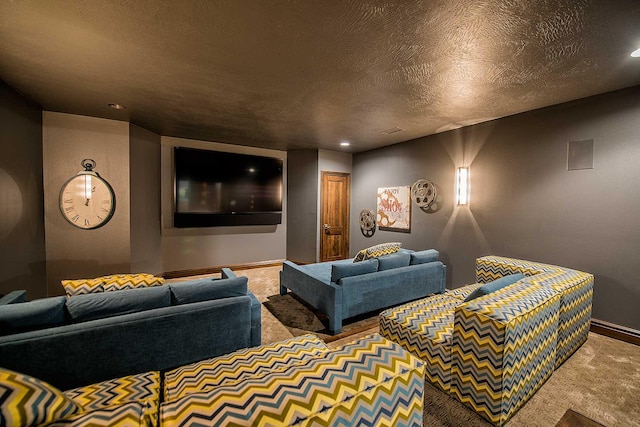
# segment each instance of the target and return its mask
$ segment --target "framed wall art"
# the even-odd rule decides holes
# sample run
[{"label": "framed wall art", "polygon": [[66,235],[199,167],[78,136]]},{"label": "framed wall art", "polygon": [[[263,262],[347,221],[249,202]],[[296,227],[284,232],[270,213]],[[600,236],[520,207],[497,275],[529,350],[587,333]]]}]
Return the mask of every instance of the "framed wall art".
[{"label": "framed wall art", "polygon": [[389,231],[410,232],[411,224],[411,191],[410,186],[396,186],[392,187],[382,187],[377,189],[377,212],[376,216],[378,228],[381,230]]}]

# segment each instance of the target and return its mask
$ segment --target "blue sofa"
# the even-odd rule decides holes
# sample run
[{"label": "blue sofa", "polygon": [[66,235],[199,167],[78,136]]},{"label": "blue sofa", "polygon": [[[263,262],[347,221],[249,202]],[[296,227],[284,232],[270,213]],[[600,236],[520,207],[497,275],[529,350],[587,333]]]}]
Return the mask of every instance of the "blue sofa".
[{"label": "blue sofa", "polygon": [[401,249],[396,253],[358,262],[351,259],[304,265],[299,265],[285,260],[280,276],[280,294],[285,295],[289,289],[310,305],[326,314],[329,319],[329,329],[332,334],[341,333],[343,320],[361,314],[396,305],[430,295],[444,292],[446,283],[446,266],[437,260],[439,254],[437,250],[416,251]]},{"label": "blue sofa", "polygon": [[156,370],[164,370],[261,344],[261,304],[248,289],[246,277],[236,277],[232,271],[225,268],[222,272],[222,279],[201,279],[139,289],[123,290],[65,297],[52,297],[25,302],[25,291],[15,291],[0,299],[0,366],[39,378],[63,390],[127,375]]}]

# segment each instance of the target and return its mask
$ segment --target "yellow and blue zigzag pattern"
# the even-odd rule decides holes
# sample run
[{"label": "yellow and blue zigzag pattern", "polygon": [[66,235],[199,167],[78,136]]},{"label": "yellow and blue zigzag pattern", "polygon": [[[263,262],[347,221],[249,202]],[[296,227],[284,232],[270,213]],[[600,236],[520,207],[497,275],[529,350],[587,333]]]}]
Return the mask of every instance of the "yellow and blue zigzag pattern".
[{"label": "yellow and blue zigzag pattern", "polygon": [[161,405],[162,424],[168,426],[198,423],[205,425],[346,425],[410,425],[421,426],[424,384],[424,364],[399,346],[376,335],[325,353],[324,357],[314,358],[305,364],[271,373],[258,378],[247,378],[238,383],[220,386],[208,391],[186,395],[182,398]]},{"label": "yellow and blue zigzag pattern", "polygon": [[401,345],[407,350],[421,359],[426,361],[426,377],[434,384],[445,391],[449,391],[451,364],[451,342],[455,309],[463,301],[457,297],[446,294],[439,294],[394,308],[383,311],[379,316],[381,335]]},{"label": "yellow and blue zigzag pattern", "polygon": [[129,427],[133,426],[148,427],[153,427],[153,423],[149,418],[144,405],[139,402],[130,402],[117,406],[107,407],[57,420],[51,424],[47,424],[47,427],[61,427],[65,426],[82,427]]},{"label": "yellow and blue zigzag pattern", "polygon": [[144,373],[127,376],[65,391],[64,394],[82,407],[83,411],[89,411],[102,410],[106,408],[125,404],[131,402],[138,402],[143,408],[144,413],[153,425],[157,425],[157,416],[159,408],[160,392],[160,374],[156,370]]},{"label": "yellow and blue zigzag pattern", "polygon": [[308,334],[275,343],[237,351],[229,354],[183,366],[164,374],[164,400],[169,401],[178,399],[186,395],[209,390],[222,385],[231,385],[236,384],[247,378],[255,378],[296,365],[307,363],[311,359],[322,355],[330,349],[315,335]]},{"label": "yellow and blue zigzag pattern", "polygon": [[556,356],[556,367],[558,367],[586,341],[590,325],[594,279],[592,274],[557,266],[497,256],[486,256],[476,260],[476,276],[478,281],[483,282],[491,281],[506,275],[520,272],[528,276],[521,281],[539,286],[547,286],[559,293],[561,297],[558,331],[558,338]]},{"label": "yellow and blue zigzag pattern", "polygon": [[[523,283],[517,283],[494,293],[502,295],[503,305],[513,307],[509,309],[492,304],[479,311],[479,304],[471,302],[461,305],[456,313],[452,345],[451,393],[457,398],[493,423],[501,425],[543,384],[555,368],[555,348],[557,336],[558,311],[560,299],[559,295],[549,289],[533,287]],[[498,312],[492,315],[491,307]],[[479,299],[490,299],[491,295]]]}]

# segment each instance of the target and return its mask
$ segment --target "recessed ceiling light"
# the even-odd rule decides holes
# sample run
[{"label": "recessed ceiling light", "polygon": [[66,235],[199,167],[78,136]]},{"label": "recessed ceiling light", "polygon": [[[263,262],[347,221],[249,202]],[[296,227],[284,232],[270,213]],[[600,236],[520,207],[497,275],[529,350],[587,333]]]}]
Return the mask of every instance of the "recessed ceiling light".
[{"label": "recessed ceiling light", "polygon": [[125,110],[127,107],[121,104],[113,103],[109,103],[108,106],[116,110]]},{"label": "recessed ceiling light", "polygon": [[640,57],[640,48],[636,49],[636,50],[632,52],[630,56],[635,57]]},{"label": "recessed ceiling light", "polygon": [[340,146],[346,147],[350,146],[350,142],[346,141],[344,141],[340,143]]},{"label": "recessed ceiling light", "polygon": [[393,127],[381,131],[381,133],[387,134],[391,134],[396,133],[404,130],[398,127]]}]

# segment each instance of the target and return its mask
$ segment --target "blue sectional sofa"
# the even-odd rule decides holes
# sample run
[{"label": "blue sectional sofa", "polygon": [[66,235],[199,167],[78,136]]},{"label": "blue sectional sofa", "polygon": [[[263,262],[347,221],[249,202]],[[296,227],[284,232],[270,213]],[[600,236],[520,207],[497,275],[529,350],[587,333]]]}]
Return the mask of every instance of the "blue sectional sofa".
[{"label": "blue sectional sofa", "polygon": [[329,262],[299,265],[285,260],[280,276],[280,294],[285,295],[289,289],[308,303],[328,316],[330,333],[336,334],[341,332],[343,320],[361,314],[403,303],[430,295],[444,292],[446,281],[446,266],[437,260],[439,254],[437,250],[416,251],[401,249],[396,253],[356,262],[351,259]]},{"label": "blue sectional sofa", "polygon": [[109,379],[143,372],[163,370],[261,344],[261,304],[247,288],[247,277],[236,277],[232,271],[225,268],[222,272],[222,279],[201,279],[139,289],[121,290],[63,297],[53,297],[25,302],[25,291],[14,292],[2,298],[0,308],[0,367],[37,377],[63,390]]}]

